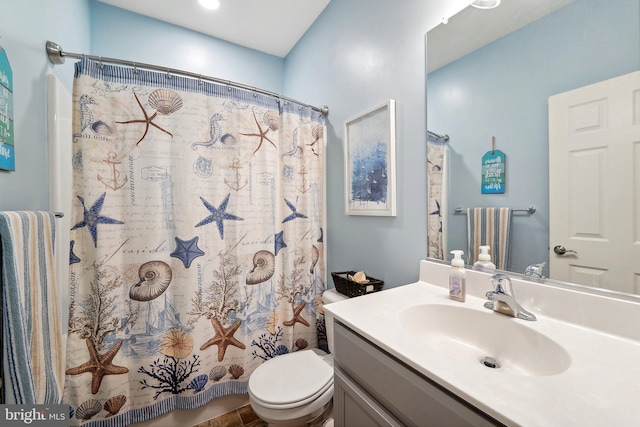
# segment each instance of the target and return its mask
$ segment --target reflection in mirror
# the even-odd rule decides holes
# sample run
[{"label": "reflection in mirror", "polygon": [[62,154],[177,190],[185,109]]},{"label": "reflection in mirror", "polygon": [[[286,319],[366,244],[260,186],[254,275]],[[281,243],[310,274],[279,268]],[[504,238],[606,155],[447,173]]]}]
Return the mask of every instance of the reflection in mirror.
[{"label": "reflection in mirror", "polygon": [[[571,241],[550,243],[549,186],[561,184],[549,181],[549,97],[629,73],[640,69],[640,27],[638,23],[640,4],[639,0],[567,0],[560,8],[557,0],[510,0],[493,10],[465,10],[427,33],[427,126],[430,132],[448,136],[444,182],[442,219],[444,258],[449,259],[447,249],[467,249],[467,217],[453,212],[456,207],[487,207],[536,208],[535,214],[513,214],[511,220],[511,262],[507,269],[521,275],[528,265],[546,262],[545,275],[555,278],[553,270],[549,270],[550,257],[565,256],[553,253],[553,246],[560,245],[572,250]],[[496,149],[505,153],[506,162],[504,194],[481,194],[481,159],[491,149],[494,136]],[[640,293],[640,274],[620,287],[604,279],[597,286]],[[526,4],[534,5],[533,18],[523,19]],[[501,11],[498,21],[484,22]],[[444,51],[452,56],[441,60],[439,52]],[[457,48],[469,41],[477,45]],[[467,13],[474,13],[473,19],[465,18]],[[615,208],[606,212],[615,216]],[[605,186],[602,191],[616,191]],[[510,12],[502,7],[515,7]],[[450,54],[454,47],[460,52]],[[472,26],[480,33],[472,33]],[[469,265],[476,260],[467,259]],[[462,38],[456,35],[464,31]]]},{"label": "reflection in mirror", "polygon": [[[589,293],[632,302],[636,303],[640,303],[640,295],[638,294],[625,293],[617,291],[589,286],[546,278],[538,283],[544,283],[544,284],[575,291]],[[501,273],[509,275],[513,279],[524,279],[521,273],[496,269],[494,273]],[[443,265],[450,266],[450,261],[446,261],[441,259],[431,257],[427,257],[426,260],[427,261]],[[490,286],[489,280],[486,281],[488,291]],[[470,265],[468,268],[472,268]]]}]

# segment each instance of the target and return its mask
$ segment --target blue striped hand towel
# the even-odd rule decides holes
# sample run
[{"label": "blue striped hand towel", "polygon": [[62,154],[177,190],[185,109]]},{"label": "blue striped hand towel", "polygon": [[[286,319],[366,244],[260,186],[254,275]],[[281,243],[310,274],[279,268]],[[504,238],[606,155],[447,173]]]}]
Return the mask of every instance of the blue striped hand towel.
[{"label": "blue striped hand towel", "polygon": [[471,265],[476,262],[479,254],[479,246],[488,245],[490,249],[491,258],[497,269],[504,270],[509,270],[511,261],[510,248],[510,236],[512,208],[468,208],[467,213],[468,254],[467,263]]}]

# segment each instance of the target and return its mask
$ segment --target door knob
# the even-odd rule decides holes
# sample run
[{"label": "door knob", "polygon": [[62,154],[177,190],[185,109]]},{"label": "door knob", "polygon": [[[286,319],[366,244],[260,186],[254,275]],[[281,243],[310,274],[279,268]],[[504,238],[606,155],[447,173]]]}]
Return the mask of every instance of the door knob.
[{"label": "door knob", "polygon": [[572,253],[577,255],[577,252],[572,250],[568,250],[563,247],[564,246],[558,245],[554,247],[554,252],[559,255],[563,255],[567,254]]}]

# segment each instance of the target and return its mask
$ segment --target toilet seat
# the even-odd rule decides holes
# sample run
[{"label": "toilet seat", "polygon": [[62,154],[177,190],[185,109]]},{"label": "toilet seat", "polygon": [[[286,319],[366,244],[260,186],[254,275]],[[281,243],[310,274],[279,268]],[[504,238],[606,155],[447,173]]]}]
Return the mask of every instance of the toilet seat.
[{"label": "toilet seat", "polygon": [[269,360],[254,370],[249,380],[249,392],[252,398],[261,406],[271,409],[289,409],[306,405],[325,393],[333,384],[333,368],[314,349],[300,351],[279,356]]}]

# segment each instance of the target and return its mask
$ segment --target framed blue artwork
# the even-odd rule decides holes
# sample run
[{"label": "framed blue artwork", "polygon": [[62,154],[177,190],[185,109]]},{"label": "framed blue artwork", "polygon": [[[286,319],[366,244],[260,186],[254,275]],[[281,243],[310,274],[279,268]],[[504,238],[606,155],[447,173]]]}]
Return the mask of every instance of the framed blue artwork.
[{"label": "framed blue artwork", "polygon": [[345,211],[345,215],[396,216],[396,181],[395,158],[395,100],[392,99],[382,104],[374,107],[346,121],[344,127]]}]

